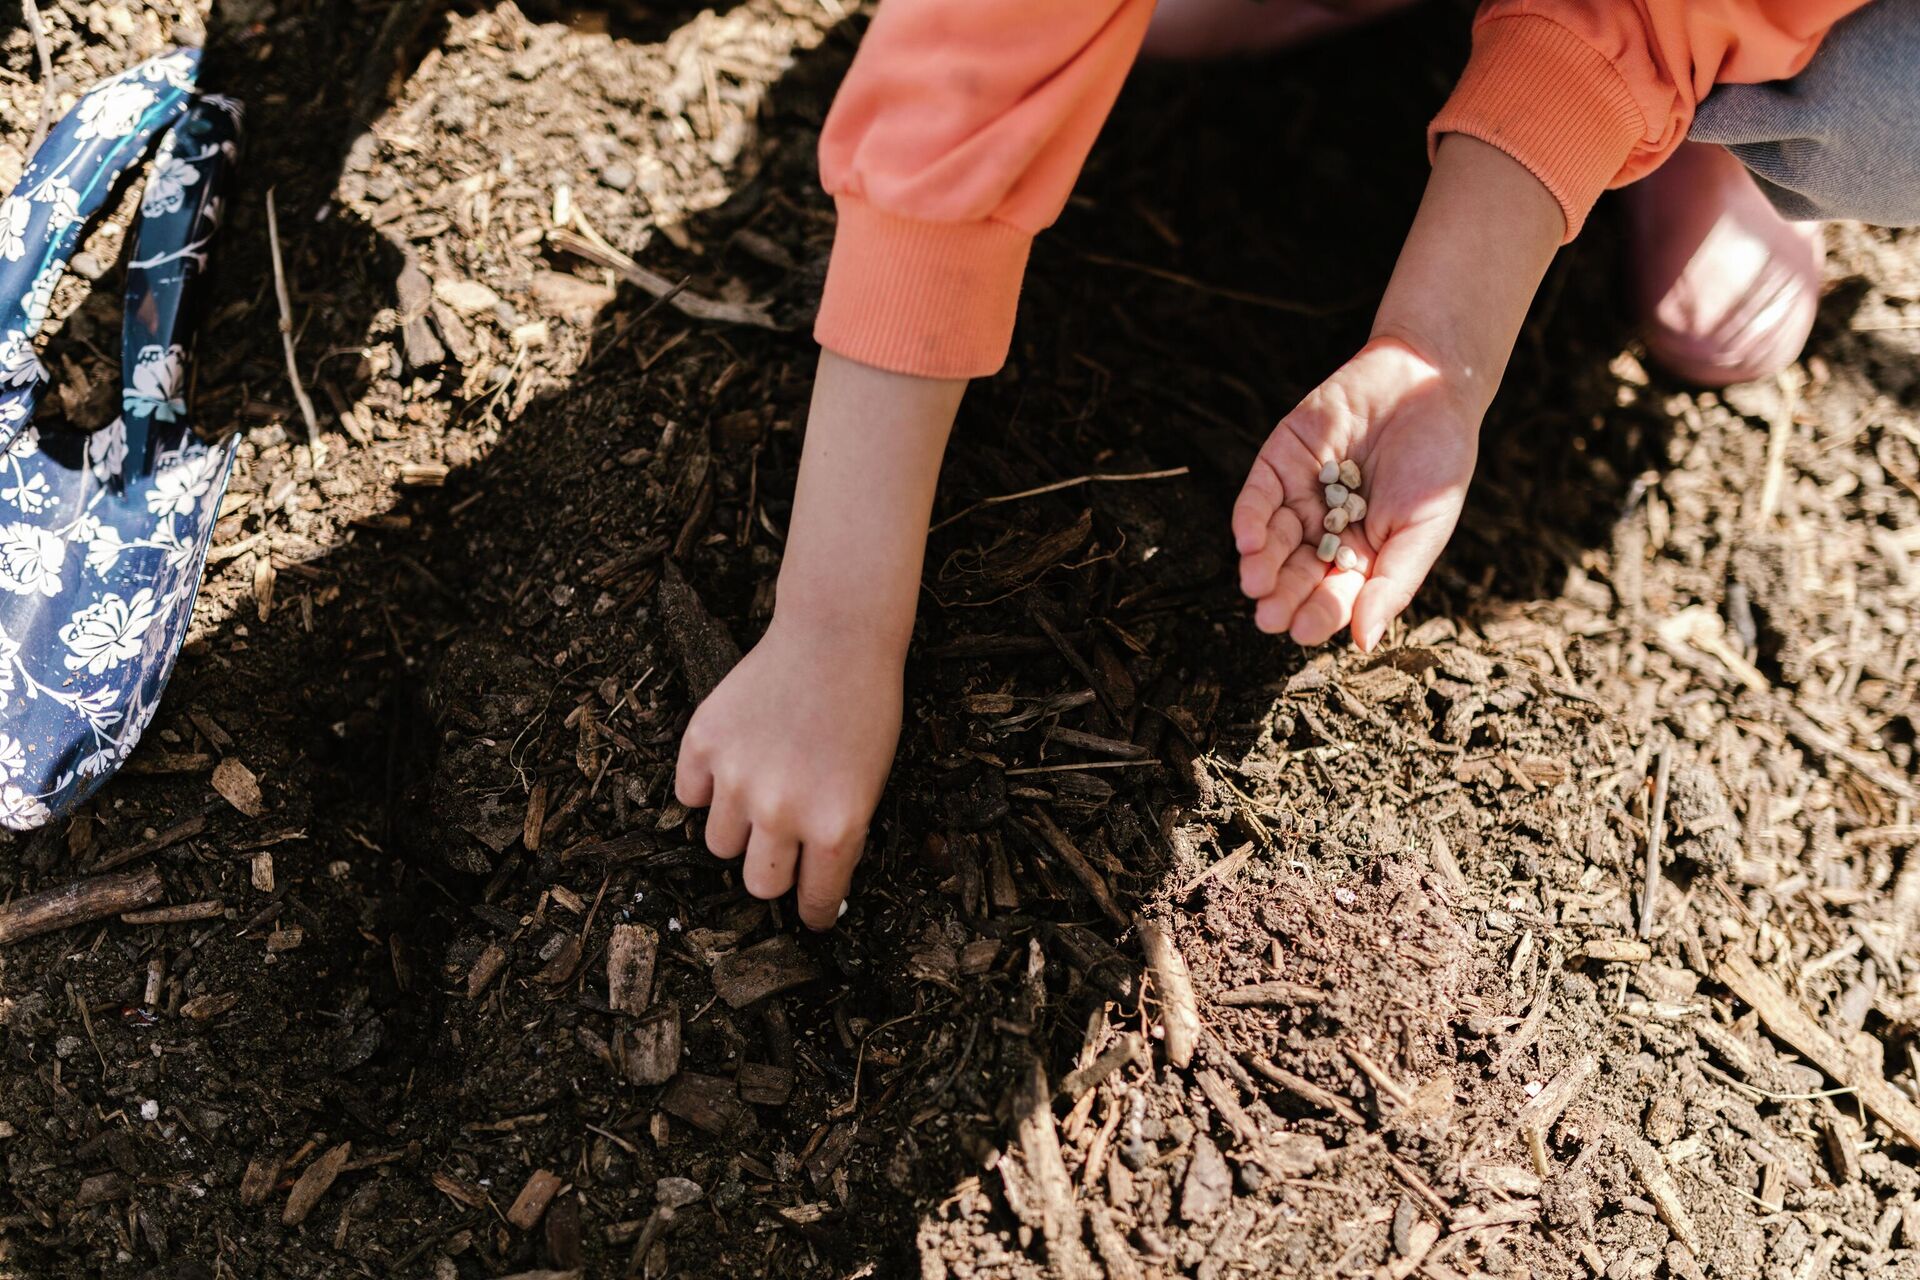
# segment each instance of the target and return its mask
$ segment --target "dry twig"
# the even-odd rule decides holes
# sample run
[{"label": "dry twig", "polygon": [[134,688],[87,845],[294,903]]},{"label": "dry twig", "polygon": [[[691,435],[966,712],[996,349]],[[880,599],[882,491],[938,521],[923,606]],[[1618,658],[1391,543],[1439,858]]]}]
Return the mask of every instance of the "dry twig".
[{"label": "dry twig", "polygon": [[289,292],[287,286],[277,225],[277,214],[273,189],[269,188],[266,194],[266,209],[270,251],[279,316],[279,325],[289,382],[305,423],[309,444],[318,444],[319,430],[314,406],[305,389],[298,370]]}]

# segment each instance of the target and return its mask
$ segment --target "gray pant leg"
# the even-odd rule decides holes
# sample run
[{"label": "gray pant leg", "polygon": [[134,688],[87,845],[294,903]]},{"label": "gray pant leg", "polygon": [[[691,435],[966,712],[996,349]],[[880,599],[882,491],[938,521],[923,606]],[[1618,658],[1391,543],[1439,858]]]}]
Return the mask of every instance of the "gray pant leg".
[{"label": "gray pant leg", "polygon": [[1806,68],[1791,80],[1754,85],[1722,85],[1701,102],[1688,136],[1691,140],[1724,145],[1751,171],[1776,208],[1790,219],[1848,219],[1889,226],[1920,226],[1920,0],[1876,0],[1836,24]]}]

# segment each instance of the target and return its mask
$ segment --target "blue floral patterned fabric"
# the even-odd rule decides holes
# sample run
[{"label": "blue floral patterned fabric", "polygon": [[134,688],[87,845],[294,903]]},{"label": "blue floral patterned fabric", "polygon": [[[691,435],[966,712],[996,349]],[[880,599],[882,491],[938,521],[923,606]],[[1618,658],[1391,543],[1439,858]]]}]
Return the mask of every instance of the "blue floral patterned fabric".
[{"label": "blue floral patterned fabric", "polygon": [[[175,50],[92,87],[38,147],[13,193],[0,202],[0,826],[30,830],[68,812],[97,790],[128,756],[152,718],[186,632],[233,452],[231,443],[208,447],[186,425],[187,361],[196,290],[222,215],[222,189],[236,161],[241,111],[233,100],[195,93],[199,51]],[[93,433],[35,424],[33,409],[50,378],[33,345],[47,319],[53,291],[90,220],[152,149],[128,257],[119,418]]]}]

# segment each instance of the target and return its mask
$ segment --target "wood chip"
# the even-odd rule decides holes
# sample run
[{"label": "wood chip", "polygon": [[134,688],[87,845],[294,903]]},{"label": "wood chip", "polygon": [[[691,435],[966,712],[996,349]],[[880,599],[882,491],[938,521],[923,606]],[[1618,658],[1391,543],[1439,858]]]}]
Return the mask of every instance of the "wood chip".
[{"label": "wood chip", "polygon": [[120,915],[121,922],[131,925],[144,926],[200,921],[220,917],[226,908],[221,900],[214,899],[126,912]]},{"label": "wood chip", "polygon": [[247,1206],[257,1206],[264,1203],[271,1195],[280,1174],[281,1162],[277,1157],[262,1154],[251,1159],[243,1175],[238,1192],[240,1202]]},{"label": "wood chip", "polygon": [[469,999],[476,999],[486,990],[505,968],[509,957],[506,951],[499,943],[490,943],[476,960],[469,972],[467,980],[467,995]]},{"label": "wood chip", "polygon": [[1186,1068],[1191,1062],[1201,1029],[1196,1000],[1187,965],[1169,936],[1158,924],[1143,920],[1139,923],[1138,930],[1158,999],[1168,1061],[1177,1068]]},{"label": "wood chip", "polygon": [[743,1101],[758,1105],[784,1105],[790,1098],[794,1084],[794,1074],[791,1070],[768,1064],[743,1063],[736,1072],[736,1088]]},{"label": "wood chip", "polygon": [[608,943],[607,966],[609,1006],[617,1012],[637,1016],[644,1013],[650,1004],[660,940],[658,931],[648,924],[621,923],[614,926]]},{"label": "wood chip", "polygon": [[227,756],[215,765],[211,777],[211,784],[216,792],[239,812],[250,818],[260,817],[265,812],[262,794],[256,775],[235,756]]},{"label": "wood chip", "polygon": [[659,1106],[667,1113],[681,1119],[714,1136],[730,1140],[737,1140],[758,1129],[758,1123],[751,1110],[739,1097],[731,1079],[683,1071],[672,1082],[661,1097]]},{"label": "wood chip", "polygon": [[293,1185],[281,1216],[282,1226],[295,1227],[304,1221],[337,1178],[351,1155],[351,1142],[344,1142],[329,1150],[307,1167]]},{"label": "wood chip", "polygon": [[1561,1070],[1532,1098],[1520,1108],[1518,1119],[1523,1128],[1532,1128],[1544,1136],[1550,1131],[1568,1105],[1577,1098],[1598,1070],[1598,1060],[1593,1054],[1585,1054]]},{"label": "wood chip", "polygon": [[1665,1160],[1648,1144],[1637,1138],[1630,1138],[1625,1145],[1629,1162],[1647,1192],[1659,1215],[1680,1242],[1697,1255],[1700,1250],[1700,1240],[1682,1195],[1669,1174]]},{"label": "wood chip", "polygon": [[781,934],[749,948],[724,955],[715,963],[712,975],[716,992],[732,1008],[742,1008],[768,996],[789,990],[824,976],[824,970],[803,951],[797,938],[790,934]]},{"label": "wood chip", "polygon": [[263,851],[253,855],[250,861],[250,880],[253,888],[260,892],[272,894],[275,887],[275,873],[273,855],[268,851]]},{"label": "wood chip", "polygon": [[1038,834],[1088,891],[1102,911],[1112,921],[1123,928],[1131,922],[1119,906],[1105,880],[1066,834],[1044,811],[1035,813],[1027,825]]},{"label": "wood chip", "polygon": [[630,1083],[641,1086],[664,1084],[678,1071],[682,1053],[682,1025],[680,1008],[673,1002],[664,1002],[617,1039],[618,1053],[623,1072]]},{"label": "wood chip", "polygon": [[563,1184],[562,1179],[551,1171],[541,1168],[533,1171],[505,1215],[508,1222],[522,1231],[529,1231],[539,1222]]},{"label": "wood chip", "polygon": [[1030,1225],[1037,1226],[1046,1244],[1051,1275],[1062,1280],[1097,1280],[1100,1275],[1082,1241],[1082,1216],[1061,1150],[1052,1104],[1053,1095],[1040,1062],[1030,1060],[1015,1091],[1014,1104],[1020,1153],[1028,1179]]},{"label": "wood chip", "polygon": [[1860,1061],[1813,1019],[1775,980],[1758,969],[1748,956],[1736,951],[1717,967],[1715,977],[1756,1011],[1763,1026],[1841,1084],[1851,1089],[1863,1106],[1884,1122],[1900,1141],[1920,1151],[1920,1109],[1886,1080],[1877,1067]]}]

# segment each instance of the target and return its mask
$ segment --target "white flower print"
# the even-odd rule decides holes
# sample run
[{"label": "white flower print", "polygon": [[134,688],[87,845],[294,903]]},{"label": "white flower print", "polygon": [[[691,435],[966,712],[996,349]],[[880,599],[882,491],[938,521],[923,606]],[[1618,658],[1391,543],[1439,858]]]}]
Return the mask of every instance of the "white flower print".
[{"label": "white flower print", "polygon": [[0,499],[15,506],[25,513],[34,514],[44,510],[50,500],[50,489],[43,475],[37,472],[0,491]]},{"label": "white flower print", "polygon": [[162,421],[175,421],[186,412],[183,394],[185,351],[178,343],[164,348],[156,344],[142,347],[131,375],[131,388],[123,393],[123,408],[126,413],[148,414]]},{"label": "white flower print", "polygon": [[15,830],[33,830],[52,820],[52,814],[39,799],[28,794],[16,784],[9,782],[0,787],[0,824]]},{"label": "white flower print", "polygon": [[0,733],[0,771],[7,776],[17,775],[26,766],[26,752],[22,743],[10,735]]},{"label": "white flower print", "polygon": [[142,214],[147,217],[157,217],[179,210],[183,204],[187,188],[198,183],[202,175],[197,168],[169,152],[156,158],[144,189],[141,208]]},{"label": "white flower print", "polygon": [[88,464],[95,479],[103,480],[119,475],[128,455],[127,432],[124,419],[118,417],[107,426],[92,433],[87,440]]},{"label": "white flower print", "polygon": [[40,594],[50,598],[56,596],[61,588],[60,572],[66,555],[66,542],[51,532],[23,522],[16,522],[0,528],[0,588],[22,595]]},{"label": "white flower print", "polygon": [[141,78],[151,82],[164,83],[185,90],[191,90],[194,86],[194,60],[189,52],[184,50],[152,59],[136,69]]},{"label": "white flower print", "polygon": [[76,766],[76,772],[82,777],[93,777],[105,774],[119,762],[123,754],[118,744],[110,744],[82,758]]},{"label": "white flower print", "polygon": [[101,524],[89,542],[85,562],[88,570],[103,577],[114,568],[126,546],[115,527],[108,524]]},{"label": "white flower print", "polygon": [[0,400],[0,429],[10,428],[25,422],[28,416],[28,407],[23,398]]},{"label": "white flower print", "polygon": [[66,528],[65,535],[68,541],[78,543],[90,543],[96,538],[103,525],[99,518],[89,513],[82,513]]},{"label": "white flower print", "polygon": [[28,201],[22,197],[15,195],[0,201],[0,257],[10,261],[18,261],[25,253],[25,235],[31,211]]},{"label": "white flower print", "polygon": [[79,219],[79,194],[65,175],[54,175],[43,182],[29,194],[32,200],[51,205],[49,216],[49,230],[57,232]]},{"label": "white flower print", "polygon": [[209,492],[224,461],[224,453],[190,441],[179,450],[162,456],[154,476],[154,485],[147,495],[148,510],[155,515],[191,515],[200,499]]},{"label": "white flower print", "polygon": [[30,458],[38,451],[40,438],[37,426],[29,424],[18,431],[7,445],[6,452],[7,456],[16,460],[24,460]]},{"label": "white flower print", "polygon": [[15,688],[15,665],[21,646],[0,628],[0,708],[4,708],[8,703]]},{"label": "white flower print", "polygon": [[52,261],[35,278],[21,304],[26,335],[30,337],[38,333],[43,326],[51,309],[54,288],[65,270],[62,263]]},{"label": "white flower print", "polygon": [[139,654],[147,631],[155,619],[154,594],[151,588],[142,588],[129,600],[112,593],[74,614],[70,622],[58,632],[70,652],[62,659],[68,670],[85,669],[88,674],[97,676]]},{"label": "white flower print", "polygon": [[37,381],[45,381],[48,376],[33,347],[29,335],[17,330],[8,332],[4,338],[0,338],[0,387],[27,385]]},{"label": "white flower print", "polygon": [[[216,108],[224,112],[235,122],[239,122],[244,116],[244,106],[239,100],[227,95],[215,94],[202,94],[199,99],[202,105]],[[222,143],[223,147],[231,147],[232,143]]]},{"label": "white flower print", "polygon": [[81,99],[77,111],[80,124],[74,136],[76,140],[120,138],[132,134],[139,124],[141,117],[156,100],[156,95],[142,85],[122,81],[108,83]]}]

